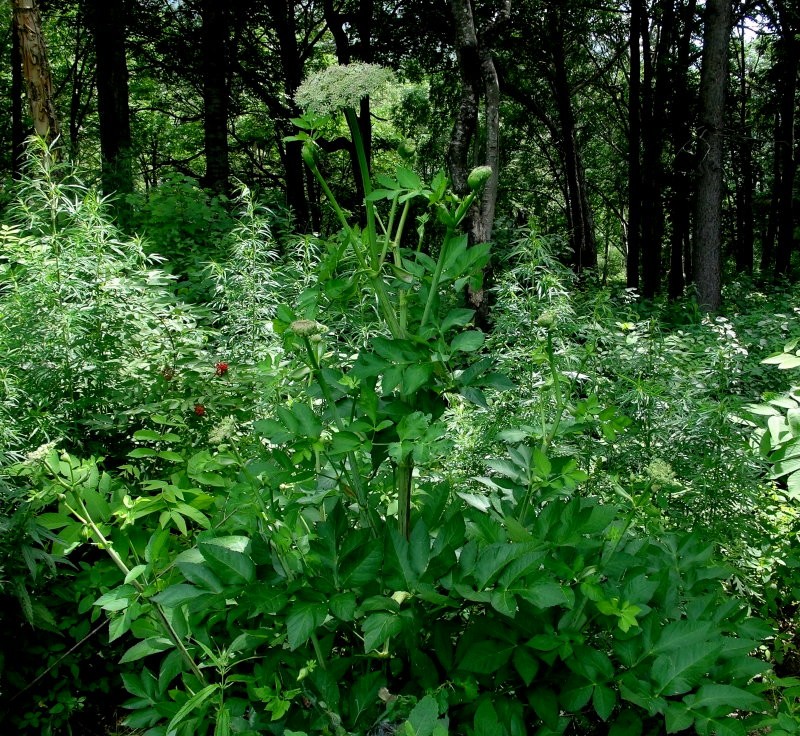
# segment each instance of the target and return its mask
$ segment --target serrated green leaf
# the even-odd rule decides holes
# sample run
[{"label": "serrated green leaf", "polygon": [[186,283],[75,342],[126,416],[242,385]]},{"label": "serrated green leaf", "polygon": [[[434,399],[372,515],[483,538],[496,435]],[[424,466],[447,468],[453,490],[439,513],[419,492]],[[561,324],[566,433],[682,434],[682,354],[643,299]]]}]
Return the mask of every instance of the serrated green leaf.
[{"label": "serrated green leaf", "polygon": [[309,638],[325,620],[327,613],[327,607],[324,603],[299,601],[292,605],[286,621],[288,642],[291,650],[295,650],[306,642]]}]

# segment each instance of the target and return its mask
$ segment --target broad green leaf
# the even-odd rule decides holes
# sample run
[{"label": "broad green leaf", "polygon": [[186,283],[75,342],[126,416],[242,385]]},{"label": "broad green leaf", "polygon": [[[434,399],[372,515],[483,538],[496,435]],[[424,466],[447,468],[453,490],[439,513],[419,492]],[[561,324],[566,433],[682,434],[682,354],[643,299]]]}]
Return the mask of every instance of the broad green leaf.
[{"label": "broad green leaf", "polygon": [[557,606],[569,606],[570,600],[561,586],[553,582],[534,583],[528,590],[518,592],[519,595],[535,606],[542,609]]},{"label": "broad green leaf", "polygon": [[736,710],[743,710],[748,711],[757,710],[765,706],[764,700],[757,695],[744,689],[732,685],[720,684],[708,684],[700,687],[696,694],[688,695],[682,699],[691,710],[706,709],[716,716],[728,714]]},{"label": "broad green leaf", "polygon": [[513,656],[513,664],[526,686],[530,686],[539,670],[539,661],[525,648],[520,646],[515,648]]},{"label": "broad green leaf", "polygon": [[133,439],[137,441],[159,441],[163,439],[162,433],[152,430],[148,429],[137,430],[133,435]]},{"label": "broad green leaf", "polygon": [[441,326],[441,330],[443,333],[453,327],[459,326],[457,327],[465,326],[471,322],[475,314],[475,310],[462,308],[458,308],[449,311],[443,320]]},{"label": "broad green leaf", "polygon": [[651,675],[659,695],[676,695],[686,693],[698,684],[709,668],[716,660],[719,648],[705,643],[697,643],[672,650],[657,657],[652,666]]},{"label": "broad green leaf", "polygon": [[479,349],[483,344],[485,340],[485,336],[483,332],[476,330],[470,330],[457,334],[450,343],[450,347],[453,352],[461,351],[462,352],[473,352]]},{"label": "broad green leaf", "polygon": [[172,608],[199,597],[211,595],[208,591],[204,590],[193,585],[185,584],[175,584],[167,588],[153,597],[152,600],[167,608]]},{"label": "broad green leaf", "polygon": [[474,719],[474,732],[475,736],[502,736],[505,732],[503,726],[498,719],[498,715],[491,701],[485,698],[476,711]]},{"label": "broad green leaf", "polygon": [[293,604],[286,621],[288,641],[290,647],[293,651],[306,642],[315,631],[325,620],[327,613],[327,607],[325,603],[300,601]]},{"label": "broad green leaf", "polygon": [[230,536],[199,541],[198,546],[204,558],[208,561],[210,565],[231,575],[235,582],[252,582],[255,577],[255,565],[248,553],[250,543],[248,537],[236,536]]},{"label": "broad green leaf", "polygon": [[332,597],[329,602],[331,613],[342,621],[353,621],[356,609],[356,598],[355,594],[351,592],[340,593]]},{"label": "broad green leaf", "polygon": [[136,661],[152,654],[163,652],[173,646],[172,642],[168,639],[164,637],[150,637],[138,642],[127,650],[119,661],[120,664]]},{"label": "broad green leaf", "polygon": [[669,623],[662,629],[660,635],[653,648],[651,653],[658,654],[672,650],[684,649],[706,641],[711,634],[712,624],[707,621],[696,621],[682,620]]},{"label": "broad green leaf", "polygon": [[437,701],[431,696],[427,695],[416,704],[409,715],[405,726],[405,730],[408,736],[432,736],[435,724],[438,718],[439,712]]},{"label": "broad green leaf", "polygon": [[611,715],[617,702],[616,692],[610,688],[603,685],[596,685],[592,697],[592,704],[594,709],[597,714],[603,721],[607,721]]},{"label": "broad green leaf", "polygon": [[476,643],[467,650],[457,664],[458,670],[480,674],[489,674],[499,669],[508,662],[516,646],[509,643],[486,639]]},{"label": "broad green leaf", "polygon": [[383,647],[390,637],[398,635],[403,630],[403,621],[397,614],[382,612],[373,613],[366,617],[362,623],[362,629],[364,636],[364,651],[368,653]]}]

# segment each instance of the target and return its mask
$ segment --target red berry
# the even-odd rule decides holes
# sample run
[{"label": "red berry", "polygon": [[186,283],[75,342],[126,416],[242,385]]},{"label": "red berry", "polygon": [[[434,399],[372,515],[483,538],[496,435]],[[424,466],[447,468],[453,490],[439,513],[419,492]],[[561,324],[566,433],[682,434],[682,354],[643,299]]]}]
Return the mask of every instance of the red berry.
[{"label": "red berry", "polygon": [[218,362],[215,366],[215,371],[217,376],[223,376],[227,372],[229,367],[227,362]]},{"label": "red berry", "polygon": [[198,416],[204,416],[206,412],[205,406],[201,404],[196,404],[194,407],[194,413]]}]

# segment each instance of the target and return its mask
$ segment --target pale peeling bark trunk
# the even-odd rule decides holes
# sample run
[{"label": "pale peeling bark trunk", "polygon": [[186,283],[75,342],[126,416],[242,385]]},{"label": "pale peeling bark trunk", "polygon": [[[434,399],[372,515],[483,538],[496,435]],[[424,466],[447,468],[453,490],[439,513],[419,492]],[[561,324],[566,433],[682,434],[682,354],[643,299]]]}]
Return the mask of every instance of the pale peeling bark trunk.
[{"label": "pale peeling bark trunk", "polygon": [[41,28],[40,16],[34,0],[12,0],[12,4],[22,62],[22,71],[25,82],[30,111],[36,134],[50,142],[57,137],[60,129],[53,101],[52,82],[46,46]]},{"label": "pale peeling bark trunk", "polygon": [[[462,80],[462,94],[459,112],[452,134],[448,154],[448,168],[455,190],[462,195],[467,191],[466,181],[470,170],[470,152],[475,136],[481,99],[484,104],[485,138],[485,152],[480,164],[491,167],[492,173],[485,187],[480,200],[470,215],[469,234],[472,243],[487,242],[491,239],[496,207],[500,161],[500,91],[499,80],[492,53],[491,40],[495,27],[507,19],[510,11],[510,0],[505,0],[492,27],[485,29],[479,36],[476,29],[470,0],[451,0],[451,12],[455,23],[456,49]],[[488,303],[484,288],[469,291],[470,304],[478,311],[478,322],[485,325],[488,320]]]},{"label": "pale peeling bark trunk", "polygon": [[697,188],[696,213],[694,237],[697,297],[701,309],[714,312],[719,309],[721,301],[721,250],[722,226],[723,146],[724,103],[728,69],[728,43],[732,28],[731,5],[729,0],[707,0],[704,21],[704,40],[702,60],[700,97],[699,176]]}]

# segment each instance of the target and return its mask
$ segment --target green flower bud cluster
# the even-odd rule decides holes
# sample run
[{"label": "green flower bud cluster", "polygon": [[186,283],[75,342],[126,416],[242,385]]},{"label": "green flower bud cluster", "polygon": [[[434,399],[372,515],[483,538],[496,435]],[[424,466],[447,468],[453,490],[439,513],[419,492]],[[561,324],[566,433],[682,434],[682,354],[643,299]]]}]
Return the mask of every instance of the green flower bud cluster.
[{"label": "green flower bud cluster", "polygon": [[295,334],[301,337],[311,337],[317,335],[325,334],[328,330],[327,326],[314,320],[302,319],[293,321],[288,328]]}]

